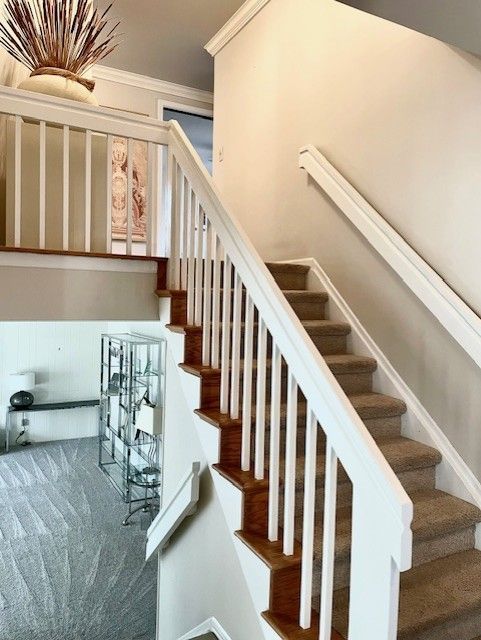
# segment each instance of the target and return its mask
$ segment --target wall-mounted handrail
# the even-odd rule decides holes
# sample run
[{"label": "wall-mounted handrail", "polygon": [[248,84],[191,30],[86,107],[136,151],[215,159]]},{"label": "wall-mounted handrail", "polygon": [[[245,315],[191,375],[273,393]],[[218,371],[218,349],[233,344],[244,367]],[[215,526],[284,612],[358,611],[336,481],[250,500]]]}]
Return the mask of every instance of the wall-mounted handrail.
[{"label": "wall-mounted handrail", "polygon": [[299,164],[312,177],[366,239],[382,257],[474,361],[477,365],[481,367],[481,319],[436,272],[333,166],[322,153],[310,144],[300,151]]},{"label": "wall-mounted handrail", "polygon": [[147,535],[146,558],[147,560],[157,553],[163,550],[168,544],[172,536],[186,518],[190,516],[195,512],[199,498],[200,468],[200,462],[194,462],[179,484],[176,490],[169,500],[167,504],[163,506],[148,530]]}]

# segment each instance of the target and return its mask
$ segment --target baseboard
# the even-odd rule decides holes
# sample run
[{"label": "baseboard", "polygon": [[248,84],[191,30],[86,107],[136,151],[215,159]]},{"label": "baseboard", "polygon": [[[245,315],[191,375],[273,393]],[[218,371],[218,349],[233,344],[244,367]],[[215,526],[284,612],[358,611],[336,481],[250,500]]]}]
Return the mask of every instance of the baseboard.
[{"label": "baseboard", "polygon": [[380,391],[403,399],[409,409],[403,420],[403,435],[434,447],[441,452],[443,459],[437,470],[436,484],[438,488],[470,502],[481,508],[481,484],[441,429],[398,373],[385,355],[377,345],[317,261],[313,257],[286,261],[288,262],[307,265],[311,268],[309,288],[325,290],[329,295],[329,311],[333,319],[343,320],[351,324],[353,345],[358,353],[371,356],[377,360],[378,366],[375,381]]},{"label": "baseboard", "polygon": [[218,621],[213,617],[211,617],[184,635],[177,640],[191,640],[197,636],[211,632],[215,634],[219,640],[231,640],[230,636],[227,633],[222,627]]}]

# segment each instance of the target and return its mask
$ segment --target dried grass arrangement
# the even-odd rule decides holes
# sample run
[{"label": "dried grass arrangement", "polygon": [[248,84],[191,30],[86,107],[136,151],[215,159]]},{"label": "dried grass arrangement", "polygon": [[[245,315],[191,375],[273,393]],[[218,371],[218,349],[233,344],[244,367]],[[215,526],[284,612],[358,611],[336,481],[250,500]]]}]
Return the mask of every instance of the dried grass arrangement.
[{"label": "dried grass arrangement", "polygon": [[108,15],[114,3],[112,3],[102,12],[92,4],[92,0],[5,0],[3,19],[0,23],[0,42],[9,54],[31,71],[31,76],[47,74],[59,76],[79,82],[91,92],[94,87],[94,82],[82,77],[90,68],[111,53],[119,43],[116,31],[120,23],[114,23]]}]

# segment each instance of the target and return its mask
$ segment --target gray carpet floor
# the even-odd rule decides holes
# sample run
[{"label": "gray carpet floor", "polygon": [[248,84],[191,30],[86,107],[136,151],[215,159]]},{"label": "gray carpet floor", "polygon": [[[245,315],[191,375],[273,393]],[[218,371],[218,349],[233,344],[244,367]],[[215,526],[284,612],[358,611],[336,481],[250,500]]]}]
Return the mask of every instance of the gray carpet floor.
[{"label": "gray carpet floor", "polygon": [[0,456],[0,640],[155,640],[156,579],[157,567],[154,561],[145,564],[145,531],[141,531],[138,513],[129,528],[120,526],[127,507],[97,465],[98,454],[96,438],[49,443],[14,449],[10,454]]}]

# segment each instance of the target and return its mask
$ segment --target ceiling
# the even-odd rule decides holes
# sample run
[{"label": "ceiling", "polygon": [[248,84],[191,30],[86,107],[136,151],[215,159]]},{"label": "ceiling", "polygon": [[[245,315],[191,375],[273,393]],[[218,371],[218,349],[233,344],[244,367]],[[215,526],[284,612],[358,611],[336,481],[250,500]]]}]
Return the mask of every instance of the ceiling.
[{"label": "ceiling", "polygon": [[475,0],[339,0],[343,3],[408,27],[439,39],[477,55],[481,55],[481,1]]},{"label": "ceiling", "polygon": [[[243,4],[243,0],[115,0],[112,15],[122,20],[122,24],[119,29],[123,34],[123,42],[102,64],[107,66],[205,90],[213,90],[213,61],[210,55],[204,50],[204,46],[235,12]],[[110,4],[111,0],[98,0],[97,5],[103,9]]]}]

